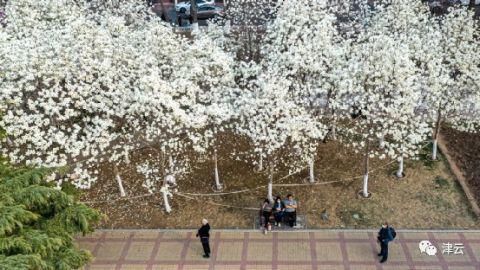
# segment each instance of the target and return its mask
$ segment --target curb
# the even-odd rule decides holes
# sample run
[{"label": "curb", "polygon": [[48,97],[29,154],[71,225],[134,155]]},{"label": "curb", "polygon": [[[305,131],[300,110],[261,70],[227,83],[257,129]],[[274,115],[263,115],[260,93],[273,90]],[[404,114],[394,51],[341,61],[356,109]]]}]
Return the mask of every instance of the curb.
[{"label": "curb", "polygon": [[[466,233],[480,233],[480,229],[471,229],[473,230],[461,229],[456,230],[454,229],[435,229],[431,230],[427,229],[395,229],[396,232],[409,233],[423,233],[427,232],[436,233],[459,233],[457,232]],[[143,232],[191,232],[192,230],[196,230],[199,228],[194,228],[190,229],[96,229],[95,232],[136,232],[134,231]],[[285,231],[275,231],[273,232],[288,233],[299,233],[322,232],[355,232],[359,233],[366,232],[377,232],[379,229],[305,229],[307,230]],[[236,232],[240,233],[245,232],[259,232],[262,230],[244,229],[212,229],[212,231],[219,232]]]}]

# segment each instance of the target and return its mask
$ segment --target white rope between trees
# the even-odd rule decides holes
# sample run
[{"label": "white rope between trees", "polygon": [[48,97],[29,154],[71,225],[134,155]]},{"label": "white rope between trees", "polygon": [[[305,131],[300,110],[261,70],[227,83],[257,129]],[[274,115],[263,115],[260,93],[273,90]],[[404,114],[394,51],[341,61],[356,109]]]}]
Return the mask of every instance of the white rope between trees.
[{"label": "white rope between trees", "polygon": [[[243,193],[267,187],[267,185],[264,185],[253,188],[234,191],[229,192],[215,193],[181,193],[179,192],[173,193],[191,199],[195,199],[189,196],[203,197],[216,196],[221,196],[226,195]],[[319,185],[323,185],[344,182],[350,182],[356,179],[364,176],[362,175],[347,178],[340,180],[324,182],[307,183],[297,184],[275,184],[272,186],[283,187],[306,186]],[[109,200],[87,201],[83,201],[80,203],[91,204],[95,204],[104,203],[115,202],[123,200],[128,200],[140,198],[147,197],[161,193],[160,191],[158,192],[148,193],[146,194],[128,197],[123,197],[115,199]],[[304,166],[299,169],[291,173],[276,180],[276,181],[280,181],[300,172],[309,166]],[[377,171],[397,161],[393,160],[383,165],[368,171],[372,174]],[[228,207],[235,208],[239,208],[248,210],[257,209],[255,208],[246,208],[215,203],[215,205]],[[421,149],[429,145],[430,141],[421,147]]]},{"label": "white rope between trees", "polygon": [[[190,196],[204,197],[213,196],[220,196],[234,194],[244,193],[250,191],[267,187],[267,185],[263,185],[250,189],[246,189],[235,191],[230,192],[214,193],[182,193],[178,192],[174,193],[174,194],[190,199],[196,199]],[[275,184],[272,186],[283,187],[302,186],[323,185],[344,182],[350,182],[355,180],[355,179],[363,177],[363,175],[347,178],[340,180],[324,182],[307,183],[297,184]],[[135,196],[127,197],[123,197],[115,199],[109,200],[87,201],[83,201],[80,203],[89,204],[94,204],[115,202],[123,200],[128,200],[141,198],[148,197],[154,195],[162,193],[159,191]],[[229,205],[210,202],[207,203],[219,206],[233,208],[249,210],[257,210],[260,208],[245,207],[241,207]],[[282,180],[300,172],[309,166],[303,166],[302,168],[295,171],[287,175],[276,180],[277,181]],[[370,174],[393,163],[397,161],[393,160],[379,167],[370,170]],[[430,142],[428,142],[421,147],[422,149],[427,146],[428,146]]]},{"label": "white rope between trees", "polygon": [[[190,196],[200,197],[219,196],[235,194],[243,193],[267,187],[267,185],[262,185],[254,188],[248,189],[239,190],[230,192],[214,193],[191,193],[175,192],[174,194],[190,199],[196,199]],[[363,175],[346,178],[339,180],[324,182],[307,183],[297,184],[273,184],[273,186],[280,187],[309,186],[316,185],[325,185],[329,184],[354,181],[355,179],[363,177]],[[90,204],[94,204],[115,202],[123,200],[127,200],[136,199],[154,195],[162,193],[160,192],[155,192],[146,194],[128,197],[123,197],[115,199],[109,200],[87,201],[83,201],[80,203]],[[223,204],[211,202],[205,202],[207,203],[219,206],[242,209],[249,210],[257,210],[260,208],[245,207],[241,207]],[[379,167],[371,170],[370,173],[372,173],[391,164],[396,161],[392,161]],[[284,179],[298,173],[302,171],[301,169],[296,171],[278,179],[277,181]],[[301,168],[304,169],[309,166],[305,166]]]}]

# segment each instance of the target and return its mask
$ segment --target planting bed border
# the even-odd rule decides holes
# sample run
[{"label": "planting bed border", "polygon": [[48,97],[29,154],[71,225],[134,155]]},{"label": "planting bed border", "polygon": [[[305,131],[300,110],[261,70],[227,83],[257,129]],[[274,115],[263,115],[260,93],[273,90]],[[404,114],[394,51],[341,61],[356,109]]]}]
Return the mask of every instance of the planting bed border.
[{"label": "planting bed border", "polygon": [[448,149],[443,138],[441,134],[438,134],[438,145],[441,151],[445,157],[450,167],[452,172],[455,176],[457,180],[460,184],[471,206],[473,211],[476,215],[476,216],[480,218],[480,208],[468,185],[463,171],[457,166],[455,161],[449,153]]}]

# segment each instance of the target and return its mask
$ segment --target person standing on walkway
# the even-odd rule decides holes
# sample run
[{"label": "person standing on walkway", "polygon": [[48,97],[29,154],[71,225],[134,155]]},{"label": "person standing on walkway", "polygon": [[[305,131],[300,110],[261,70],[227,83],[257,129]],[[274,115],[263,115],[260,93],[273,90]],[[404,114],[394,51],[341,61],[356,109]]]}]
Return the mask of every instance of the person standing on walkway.
[{"label": "person standing on walkway", "polygon": [[380,263],[385,263],[383,262],[387,261],[388,255],[388,243],[394,239],[394,236],[392,232],[394,230],[388,225],[387,221],[382,224],[382,227],[379,232],[377,238],[380,244],[380,248],[381,248],[380,252],[377,256],[382,256],[382,260],[381,258]]},{"label": "person standing on walkway", "polygon": [[297,201],[295,200],[294,199],[292,194],[288,194],[287,197],[287,198],[284,202],[285,208],[285,212],[286,218],[288,222],[290,227],[292,227],[296,226],[296,215],[297,205]]},{"label": "person standing on walkway", "polygon": [[262,213],[264,221],[264,233],[266,234],[269,228],[270,220],[270,218],[272,214],[272,210],[273,206],[271,202],[267,199],[265,199],[263,204],[262,207]]},{"label": "person standing on walkway", "polygon": [[200,240],[202,244],[205,255],[204,253],[203,257],[205,258],[209,258],[210,256],[209,236],[210,226],[208,223],[207,219],[202,219],[202,225],[200,229],[198,231],[196,235],[196,237],[200,237]]}]

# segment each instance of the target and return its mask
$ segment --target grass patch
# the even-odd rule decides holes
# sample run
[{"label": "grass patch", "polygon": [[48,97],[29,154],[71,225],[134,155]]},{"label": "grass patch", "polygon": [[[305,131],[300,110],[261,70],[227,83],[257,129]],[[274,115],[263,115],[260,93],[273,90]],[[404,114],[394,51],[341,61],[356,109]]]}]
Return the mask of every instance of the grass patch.
[{"label": "grass patch", "polygon": [[[478,228],[478,224],[471,213],[470,208],[461,189],[457,189],[456,184],[444,161],[431,161],[431,145],[422,149],[423,161],[405,161],[407,177],[399,181],[390,174],[397,166],[396,162],[389,165],[390,160],[371,159],[371,168],[376,170],[370,175],[369,189],[374,195],[368,199],[357,199],[357,192],[362,186],[363,161],[362,155],[348,149],[336,141],[319,145],[314,172],[319,185],[283,186],[279,184],[303,184],[308,174],[307,169],[298,174],[289,175],[288,169],[280,166],[274,177],[273,194],[283,196],[292,192],[297,200],[299,214],[306,216],[309,228],[378,228],[382,222],[387,221],[398,228]],[[264,173],[256,173],[252,164],[230,158],[231,148],[240,153],[244,150],[240,139],[224,138],[225,142],[239,142],[234,145],[226,144],[219,148],[220,164],[220,176],[227,186],[225,192],[247,189],[252,189],[247,192],[228,194],[220,196],[196,196],[190,199],[174,194],[171,201],[173,211],[170,215],[164,214],[162,196],[149,196],[131,200],[123,200],[113,203],[104,203],[94,204],[103,212],[111,218],[101,225],[105,228],[196,228],[201,218],[207,218],[215,228],[251,228],[254,216],[259,214],[257,209],[242,209],[242,207],[258,208],[266,195],[268,178]],[[212,193],[211,186],[213,182],[211,162],[195,162],[191,172],[178,178],[179,191],[186,193]],[[93,188],[82,192],[82,200],[111,200],[119,198],[118,188],[109,165],[105,164],[100,168],[101,174]],[[143,177],[135,172],[135,165],[150,157],[150,149],[132,155],[131,164],[125,166],[122,176],[128,196],[140,195],[146,192],[142,185]],[[328,220],[322,220],[321,213],[325,208],[329,214]],[[323,184],[321,182],[338,181],[333,184]],[[202,212],[197,207],[192,206],[202,205]]]},{"label": "grass patch", "polygon": [[443,194],[431,194],[424,192],[419,192],[415,197],[427,208],[436,209],[437,212],[441,210],[449,210],[453,208],[453,205],[447,197]]},{"label": "grass patch", "polygon": [[360,209],[344,209],[339,212],[339,216],[341,221],[347,226],[345,227],[362,228],[368,227],[371,225],[375,223],[370,217],[367,213]]},{"label": "grass patch", "polygon": [[447,179],[440,176],[436,176],[434,180],[435,186],[437,188],[448,188],[450,187],[450,183]]}]

